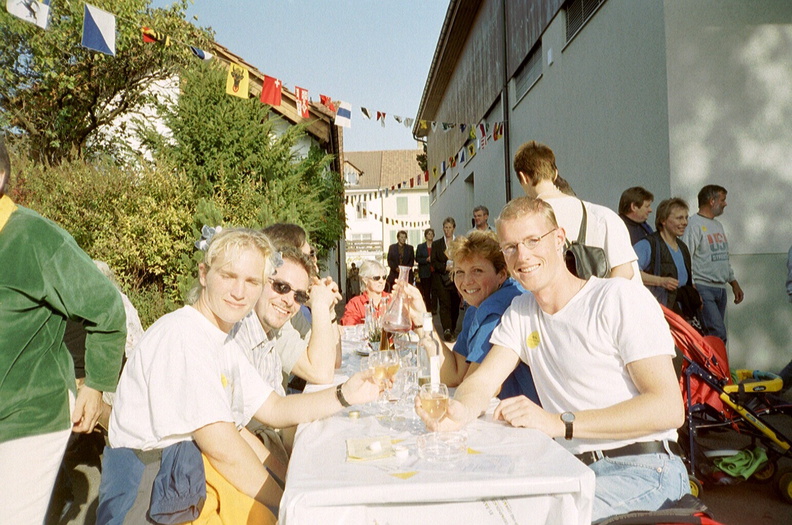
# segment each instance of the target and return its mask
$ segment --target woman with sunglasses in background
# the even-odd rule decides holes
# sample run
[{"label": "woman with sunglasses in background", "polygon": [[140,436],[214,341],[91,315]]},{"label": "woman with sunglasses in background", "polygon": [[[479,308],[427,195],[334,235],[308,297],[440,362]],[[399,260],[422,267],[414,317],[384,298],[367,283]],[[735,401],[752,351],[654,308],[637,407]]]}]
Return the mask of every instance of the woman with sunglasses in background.
[{"label": "woman with sunglasses in background", "polygon": [[349,300],[346,306],[344,314],[340,321],[342,325],[355,325],[364,323],[367,306],[370,302],[375,307],[379,317],[383,314],[390,294],[384,291],[388,272],[382,264],[373,260],[367,260],[362,263],[359,273],[363,292]]}]

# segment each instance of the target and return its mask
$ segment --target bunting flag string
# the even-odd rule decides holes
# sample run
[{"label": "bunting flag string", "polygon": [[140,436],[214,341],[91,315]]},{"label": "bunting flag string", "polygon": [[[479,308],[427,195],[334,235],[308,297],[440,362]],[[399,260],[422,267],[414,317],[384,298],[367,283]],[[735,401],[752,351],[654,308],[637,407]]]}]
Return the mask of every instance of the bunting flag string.
[{"label": "bunting flag string", "polygon": [[360,201],[355,206],[357,212],[365,218],[373,218],[373,219],[388,225],[392,225],[407,228],[424,228],[430,225],[430,220],[416,221],[407,221],[384,216],[367,209]]},{"label": "bunting flag string", "polygon": [[[385,193],[406,187],[410,187],[436,181],[450,169],[470,161],[477,152],[486,148],[490,140],[497,141],[503,138],[505,125],[504,121],[471,123],[433,121],[391,114],[391,119],[411,130],[416,123],[420,133],[438,132],[438,126],[446,134],[458,128],[460,133],[465,136],[465,145],[454,155],[443,161],[425,172],[423,177],[419,176],[384,189]],[[116,18],[140,28],[142,40],[148,44],[159,44],[164,47],[178,44],[189,49],[200,60],[212,60],[215,56],[208,51],[180,42],[161,31],[115,15],[82,1],[84,8],[83,31],[81,45],[86,48],[112,56],[116,54]],[[48,31],[51,0],[28,0],[24,2],[6,2],[6,10],[14,16]],[[231,61],[228,66],[228,73],[226,81],[226,94],[245,99],[250,97],[250,73],[247,67]],[[352,103],[336,100],[327,95],[319,95],[320,103],[334,115],[334,124],[341,127],[351,127],[352,115]],[[280,79],[263,74],[260,102],[279,107],[284,86]],[[297,112],[304,118],[310,118],[309,106],[313,103],[307,89],[295,85],[294,90],[297,101]],[[373,115],[382,127],[386,126],[387,112],[360,106],[360,110],[364,118],[371,120]]]}]

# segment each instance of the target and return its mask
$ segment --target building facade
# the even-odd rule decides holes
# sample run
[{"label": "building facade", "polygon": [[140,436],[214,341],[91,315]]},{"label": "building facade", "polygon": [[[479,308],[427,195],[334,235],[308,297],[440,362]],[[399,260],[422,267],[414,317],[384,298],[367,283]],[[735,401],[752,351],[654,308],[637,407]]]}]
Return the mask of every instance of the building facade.
[{"label": "building facade", "polygon": [[[523,194],[510,162],[518,146],[533,139],[551,146],[557,155],[559,172],[582,198],[616,209],[622,190],[639,184],[655,194],[656,202],[672,196],[684,197],[695,214],[697,192],[704,184],[719,184],[729,189],[728,207],[721,218],[729,238],[731,262],[747,298],[741,305],[729,305],[727,316],[731,364],[776,371],[789,361],[788,341],[792,338],[792,315],[784,291],[785,255],[792,240],[792,222],[785,220],[792,189],[792,132],[786,124],[792,112],[792,56],[787,51],[792,40],[792,3],[781,0],[451,0],[417,116],[423,121],[478,124],[504,123],[503,140],[491,140],[480,150],[480,139],[417,124],[413,132],[427,141],[432,216],[451,216],[465,224],[475,203],[489,206],[493,219],[506,201]],[[477,148],[475,156],[446,171],[433,169],[471,143]]]},{"label": "building facade", "polygon": [[429,202],[428,187],[416,156],[422,153],[422,149],[352,152],[345,152],[345,182],[346,240],[345,245],[347,266],[354,262],[359,266],[364,259],[375,259],[386,265],[386,256],[389,245],[395,243],[397,231],[404,230],[408,235],[407,243],[415,246],[424,241],[423,232],[429,225]]}]

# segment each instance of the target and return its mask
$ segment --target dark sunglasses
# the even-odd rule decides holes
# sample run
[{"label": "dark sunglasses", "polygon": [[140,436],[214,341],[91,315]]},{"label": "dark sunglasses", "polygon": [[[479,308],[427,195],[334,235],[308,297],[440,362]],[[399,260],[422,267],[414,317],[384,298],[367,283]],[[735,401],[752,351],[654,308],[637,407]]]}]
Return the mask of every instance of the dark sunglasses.
[{"label": "dark sunglasses", "polygon": [[374,281],[384,280],[388,279],[386,275],[381,275],[383,276],[376,275],[378,276],[374,276],[368,277],[368,278]]},{"label": "dark sunglasses", "polygon": [[270,278],[273,290],[280,295],[285,295],[293,291],[294,293],[294,299],[297,304],[304,305],[309,299],[309,295],[307,291],[293,289],[288,283]]}]

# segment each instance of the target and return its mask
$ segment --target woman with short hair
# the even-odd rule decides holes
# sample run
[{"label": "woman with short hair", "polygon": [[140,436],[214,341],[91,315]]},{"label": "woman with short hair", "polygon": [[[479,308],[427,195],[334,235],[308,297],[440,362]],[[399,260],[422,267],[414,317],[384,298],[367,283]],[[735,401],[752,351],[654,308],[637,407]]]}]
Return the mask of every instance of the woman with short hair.
[{"label": "woman with short hair", "polygon": [[687,226],[689,207],[682,198],[671,198],[661,202],[657,208],[655,224],[657,230],[634,245],[643,282],[661,304],[688,318],[700,308],[701,301],[692,285],[691,259],[689,249],[681,239]]},{"label": "woman with short hair", "polygon": [[363,324],[365,321],[367,305],[372,304],[379,317],[384,314],[385,309],[390,294],[384,291],[388,272],[382,264],[373,260],[366,260],[361,265],[359,272],[361,284],[361,294],[354,297],[348,301],[343,315],[340,322],[341,325],[352,325]]},{"label": "woman with short hair", "polygon": [[[440,381],[451,387],[457,386],[478,367],[491,349],[490,337],[514,298],[526,292],[515,280],[509,277],[505,259],[494,231],[474,231],[465,236],[456,237],[450,244],[447,253],[454,266],[449,270],[456,288],[468,304],[460,333],[452,349],[434,330],[432,336],[440,345],[443,350],[440,372]],[[529,366],[521,362],[503,383],[497,396],[502,399],[523,395],[540,405]],[[406,290],[410,300],[413,324],[419,326],[423,315],[426,311],[420,294],[415,287],[408,286]]]}]

